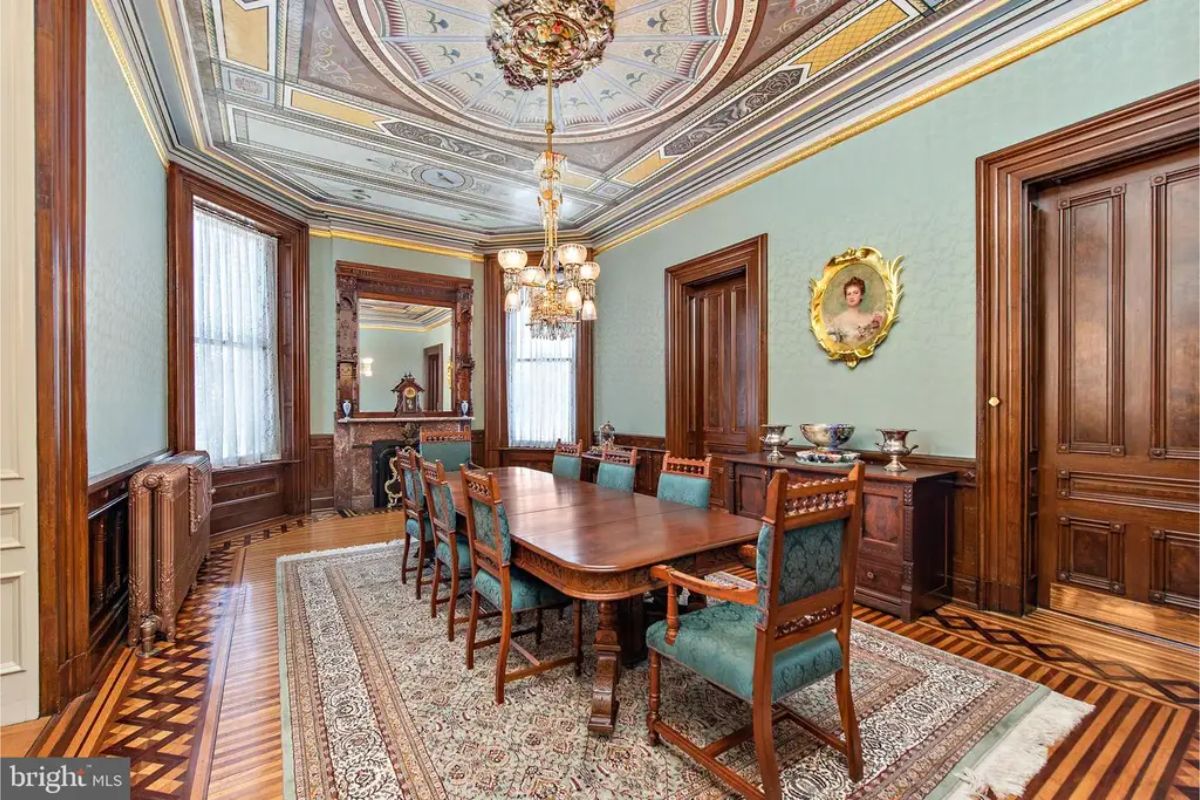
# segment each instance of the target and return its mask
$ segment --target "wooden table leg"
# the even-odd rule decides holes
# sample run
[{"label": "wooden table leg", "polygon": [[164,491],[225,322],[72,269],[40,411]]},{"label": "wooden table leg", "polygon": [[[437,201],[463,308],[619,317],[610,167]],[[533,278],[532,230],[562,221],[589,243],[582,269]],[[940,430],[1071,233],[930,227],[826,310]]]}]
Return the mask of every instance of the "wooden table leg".
[{"label": "wooden table leg", "polygon": [[632,668],[647,658],[647,650],[645,637],[646,617],[643,599],[640,595],[620,601],[618,605],[618,636],[621,649],[621,662],[624,667]]},{"label": "wooden table leg", "polygon": [[616,603],[602,600],[598,605],[598,624],[595,642],[596,665],[590,714],[588,725],[589,731],[608,735],[613,733],[619,704],[615,693],[619,681],[621,665],[620,659],[621,649],[617,628],[617,612]]}]

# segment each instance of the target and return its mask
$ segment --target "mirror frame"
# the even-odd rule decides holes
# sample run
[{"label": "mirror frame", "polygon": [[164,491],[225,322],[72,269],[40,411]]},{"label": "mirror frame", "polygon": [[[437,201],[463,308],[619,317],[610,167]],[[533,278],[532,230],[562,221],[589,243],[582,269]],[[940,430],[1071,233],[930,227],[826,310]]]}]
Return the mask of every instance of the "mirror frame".
[{"label": "mirror frame", "polygon": [[455,368],[450,411],[426,411],[414,416],[439,417],[461,417],[459,406],[464,399],[468,404],[467,416],[473,416],[474,410],[471,394],[471,385],[474,366],[471,337],[474,285],[471,279],[338,260],[335,267],[337,301],[336,324],[336,382],[335,419],[342,419],[341,403],[348,398],[352,404],[351,418],[393,418],[396,412],[364,412],[359,409],[358,299],[361,293],[403,302],[453,308],[452,318]]}]

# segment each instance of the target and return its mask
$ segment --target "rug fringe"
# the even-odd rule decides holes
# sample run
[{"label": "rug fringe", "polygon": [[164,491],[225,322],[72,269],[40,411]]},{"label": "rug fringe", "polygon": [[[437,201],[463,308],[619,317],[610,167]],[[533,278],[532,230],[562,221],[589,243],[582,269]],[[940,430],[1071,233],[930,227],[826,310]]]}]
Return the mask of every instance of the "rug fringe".
[{"label": "rug fringe", "polygon": [[1048,760],[1048,750],[1061,741],[1095,708],[1091,705],[1051,691],[992,748],[986,755],[971,768],[963,769],[958,775],[962,783],[946,800],[964,800],[991,796],[1008,797],[1021,796],[1029,783]]}]

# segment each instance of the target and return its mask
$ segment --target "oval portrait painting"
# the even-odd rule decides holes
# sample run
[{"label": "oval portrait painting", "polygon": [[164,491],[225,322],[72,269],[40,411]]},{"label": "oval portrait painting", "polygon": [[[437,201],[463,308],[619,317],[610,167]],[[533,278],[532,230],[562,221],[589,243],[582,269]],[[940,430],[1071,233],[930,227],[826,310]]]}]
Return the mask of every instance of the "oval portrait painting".
[{"label": "oval portrait painting", "polygon": [[812,281],[811,325],[815,336],[830,358],[844,361],[852,368],[861,360],[871,356],[897,318],[896,309],[902,291],[899,283],[900,257],[888,263],[874,247],[850,249],[828,261],[821,279]]}]

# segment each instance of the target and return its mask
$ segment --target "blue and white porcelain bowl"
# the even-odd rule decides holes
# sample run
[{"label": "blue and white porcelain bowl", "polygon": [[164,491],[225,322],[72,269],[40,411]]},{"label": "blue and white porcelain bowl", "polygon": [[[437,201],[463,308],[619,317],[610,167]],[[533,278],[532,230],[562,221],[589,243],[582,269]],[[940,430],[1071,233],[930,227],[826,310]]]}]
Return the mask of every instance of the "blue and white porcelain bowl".
[{"label": "blue and white porcelain bowl", "polygon": [[853,434],[855,429],[853,425],[838,423],[806,423],[799,426],[803,437],[819,449],[826,450],[837,450],[849,440]]}]

